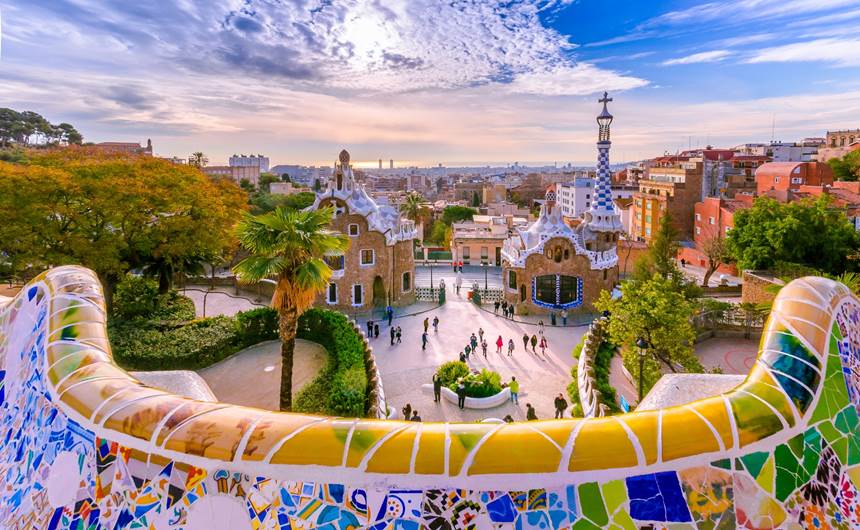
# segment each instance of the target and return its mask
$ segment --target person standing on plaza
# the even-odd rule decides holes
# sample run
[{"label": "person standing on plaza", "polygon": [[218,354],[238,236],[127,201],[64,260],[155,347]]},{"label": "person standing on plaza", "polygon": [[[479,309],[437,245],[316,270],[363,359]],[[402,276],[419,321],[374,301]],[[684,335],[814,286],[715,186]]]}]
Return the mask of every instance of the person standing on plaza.
[{"label": "person standing on plaza", "polygon": [[519,382],[517,381],[515,376],[512,376],[509,384],[509,388],[511,396],[511,399],[514,404],[518,404]]},{"label": "person standing on plaza", "polygon": [[456,291],[456,293],[459,297],[461,287],[462,285],[462,279],[460,275],[458,275],[455,281]]},{"label": "person standing on plaza", "polygon": [[374,337],[377,338],[379,337],[380,331],[379,324],[378,322],[374,322]]},{"label": "person standing on plaza", "polygon": [[438,330],[439,320],[438,316],[434,316],[433,323],[434,332],[438,333]]},{"label": "person standing on plaza", "polygon": [[500,303],[498,300],[494,302],[494,314],[496,314],[497,316],[500,307]]},{"label": "person standing on plaza", "polygon": [[414,410],[411,418],[410,421],[415,422],[420,422],[422,421],[419,415],[417,410]]},{"label": "person standing on plaza", "polygon": [[564,417],[564,413],[568,405],[567,401],[564,399],[563,394],[559,393],[554,401],[555,409],[555,419],[560,419]]},{"label": "person standing on plaza", "polygon": [[428,340],[428,335],[427,331],[424,331],[422,335],[422,351],[426,350],[426,348]]},{"label": "person standing on plaza", "polygon": [[568,313],[566,309],[561,312],[561,314],[562,322],[563,326],[567,326]]},{"label": "person standing on plaza", "polygon": [[465,385],[461,379],[459,379],[457,389],[458,402],[458,406],[461,410],[465,408],[466,389]]},{"label": "person standing on plaza", "polygon": [[387,316],[389,328],[390,326],[391,328],[394,314],[393,308],[389,304],[386,309],[386,316]]},{"label": "person standing on plaza", "polygon": [[502,316],[506,318],[507,318],[508,304],[506,300],[503,300],[501,304],[502,312]]},{"label": "person standing on plaza", "polygon": [[466,362],[467,361],[468,361],[472,352],[472,349],[468,342],[464,349]]},{"label": "person standing on plaza", "polygon": [[530,340],[533,352],[534,353],[536,354],[536,347],[538,343],[538,339],[537,336],[533,334]]},{"label": "person standing on plaza", "polygon": [[470,337],[470,342],[471,348],[473,352],[476,352],[478,344],[478,340],[474,333],[472,333]]},{"label": "person standing on plaza", "polygon": [[402,332],[400,327],[399,325],[396,329],[396,339],[398,344],[400,344],[402,341]]},{"label": "person standing on plaza", "polygon": [[438,374],[434,374],[432,379],[433,383],[434,397],[434,402],[439,403],[441,400],[441,395],[442,381]]},{"label": "person standing on plaza", "polygon": [[459,361],[463,363],[467,363],[467,359],[463,351],[461,351],[459,355]]},{"label": "person standing on plaza", "polygon": [[515,348],[514,340],[513,339],[509,339],[508,346],[508,357],[512,357],[513,352]]},{"label": "person standing on plaza", "polygon": [[540,320],[538,326],[539,324],[539,328],[538,332],[541,337],[543,337],[545,328],[544,329],[544,324],[543,320]]},{"label": "person standing on plaza", "polygon": [[497,348],[497,354],[501,354],[504,343],[503,339],[501,335],[499,335],[496,342]]},{"label": "person standing on plaza", "polygon": [[486,340],[482,340],[481,344],[482,350],[483,355],[486,360],[487,354],[487,352],[488,344]]},{"label": "person standing on plaza", "polygon": [[408,403],[403,407],[402,411],[404,418],[408,421],[411,417],[412,407],[410,403]]},{"label": "person standing on plaza", "polygon": [[426,317],[423,322],[424,329],[425,335],[429,329],[429,317]]},{"label": "person standing on plaza", "polygon": [[395,340],[396,336],[396,332],[395,328],[391,327],[390,328],[390,345],[394,345]]},{"label": "person standing on plaza", "polygon": [[484,331],[482,327],[479,327],[478,333],[478,337],[480,341],[483,341],[484,337]]},{"label": "person standing on plaza", "polygon": [[526,415],[527,421],[534,421],[538,420],[535,410],[531,404],[527,402],[527,411]]},{"label": "person standing on plaza", "polygon": [[540,346],[542,350],[542,354],[546,357],[546,349],[548,345],[546,338],[547,337],[541,337],[540,342]]},{"label": "person standing on plaza", "polygon": [[510,304],[508,308],[509,319],[513,319],[515,309],[514,304]]},{"label": "person standing on plaza", "polygon": [[528,351],[529,337],[527,333],[524,333],[523,337],[522,338],[525,350]]},{"label": "person standing on plaza", "polygon": [[372,320],[368,320],[366,324],[368,338],[372,338],[373,336],[373,322]]}]

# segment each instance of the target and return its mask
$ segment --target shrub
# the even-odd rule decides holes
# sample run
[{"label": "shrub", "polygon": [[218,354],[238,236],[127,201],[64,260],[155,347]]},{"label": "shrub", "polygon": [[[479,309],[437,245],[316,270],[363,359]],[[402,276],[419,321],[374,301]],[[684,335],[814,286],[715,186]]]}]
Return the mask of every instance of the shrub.
[{"label": "shrub", "polygon": [[157,283],[153,280],[128,274],[116,287],[113,300],[113,311],[116,316],[122,319],[129,320],[140,318],[147,318],[155,311],[159,296]]},{"label": "shrub", "polygon": [[451,361],[443,364],[438,368],[436,374],[441,381],[443,386],[449,387],[453,384],[455,390],[457,380],[470,374],[471,372],[467,364],[459,361]]},{"label": "shrub", "polygon": [[188,321],[196,319],[196,313],[194,303],[191,299],[174,291],[159,296],[156,302],[155,310],[149,315],[149,319],[153,320],[174,321]]},{"label": "shrub", "polygon": [[347,416],[364,416],[367,408],[368,381],[364,364],[364,342],[347,317],[341,313],[326,309],[312,308],[300,316],[298,326],[297,337],[320,343],[329,353],[327,365],[314,381],[297,394],[294,404],[293,410],[299,412],[318,413]]},{"label": "shrub", "polygon": [[266,341],[278,339],[278,315],[275,310],[267,307],[263,307],[237,313],[235,318],[237,331],[243,343],[247,345],[251,345]]}]

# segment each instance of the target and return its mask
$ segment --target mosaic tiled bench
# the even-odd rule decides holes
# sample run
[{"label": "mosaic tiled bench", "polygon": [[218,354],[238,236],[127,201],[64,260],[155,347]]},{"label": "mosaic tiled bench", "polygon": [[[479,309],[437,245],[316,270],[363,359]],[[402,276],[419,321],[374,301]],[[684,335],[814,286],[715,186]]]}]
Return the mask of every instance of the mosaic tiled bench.
[{"label": "mosaic tiled bench", "polygon": [[860,303],[842,285],[820,278],[800,278],[781,290],[764,332],[759,357],[745,382],[730,392],[673,408],[602,418],[506,424],[446,424],[317,417],[190,400],[144,386],[113,364],[106,335],[102,293],[95,275],[84,269],[64,266],[42,274],[0,309],[0,357],[2,364],[0,455],[0,528],[298,529],[613,528],[721,529],[726,528],[859,528],[860,447],[857,416],[860,399]]}]

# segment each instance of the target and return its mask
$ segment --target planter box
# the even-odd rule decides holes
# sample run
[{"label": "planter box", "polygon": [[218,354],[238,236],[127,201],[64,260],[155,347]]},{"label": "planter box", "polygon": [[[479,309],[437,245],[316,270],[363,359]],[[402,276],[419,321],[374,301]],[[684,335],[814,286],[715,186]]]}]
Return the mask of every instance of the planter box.
[{"label": "planter box", "polygon": [[[465,397],[465,408],[474,409],[488,409],[497,407],[511,400],[510,389],[507,387],[500,392],[492,396],[481,398]],[[457,394],[453,391],[446,387],[441,388],[441,397],[447,401],[456,405],[458,402]],[[433,384],[425,384],[421,387],[426,391],[433,392]],[[519,396],[524,396],[523,392],[520,392]]]}]

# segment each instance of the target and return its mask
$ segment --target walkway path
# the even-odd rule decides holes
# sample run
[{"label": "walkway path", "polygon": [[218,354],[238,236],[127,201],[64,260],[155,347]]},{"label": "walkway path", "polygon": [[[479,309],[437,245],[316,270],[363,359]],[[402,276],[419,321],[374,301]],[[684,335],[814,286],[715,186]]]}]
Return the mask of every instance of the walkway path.
[{"label": "walkway path", "polygon": [[197,317],[204,317],[203,305],[204,295],[206,300],[205,316],[225,315],[232,316],[239,312],[269,305],[269,300],[264,300],[257,302],[245,296],[237,296],[232,288],[217,287],[206,294],[208,286],[200,285],[189,285],[186,289],[178,291],[194,301]]},{"label": "walkway path", "polygon": [[[546,326],[545,331],[549,347],[545,355],[523,350],[522,334],[538,334],[537,320],[544,317],[525,317],[529,322],[514,322],[494,315],[492,311],[485,311],[466,301],[466,289],[462,290],[459,297],[450,291],[445,305],[421,315],[395,318],[394,325],[402,328],[403,344],[390,345],[388,323],[381,323],[380,337],[371,341],[382,376],[386,397],[391,405],[401,409],[408,401],[425,421],[472,421],[490,417],[500,418],[510,413],[515,419],[525,419],[525,402],[532,402],[540,419],[553,418],[553,399],[561,392],[569,402],[565,388],[571,382],[570,369],[574,362],[571,352],[587,329],[586,326],[561,328]],[[521,381],[521,394],[519,407],[510,403],[493,409],[478,411],[468,409],[461,411],[450,403],[434,404],[431,392],[420,391],[421,384],[430,383],[435,369],[442,363],[457,359],[473,332],[477,334],[479,327],[483,327],[488,345],[488,354],[486,359],[479,353],[470,357],[469,365],[477,369],[488,368],[500,373],[504,382],[514,375]],[[429,332],[430,340],[426,351],[421,351],[421,337],[424,317],[432,320],[435,315],[440,319],[439,333],[434,333],[431,325]],[[506,345],[502,356],[496,353],[495,342],[500,333]],[[507,357],[507,341],[513,337],[516,347],[513,357]]]},{"label": "walkway path", "polygon": [[[279,397],[281,366],[281,341],[268,341],[245,349],[213,365],[198,371],[199,375],[204,379],[219,401],[271,410],[279,410]],[[327,353],[323,347],[313,342],[297,339],[295,349],[293,375],[293,391],[294,395],[313,379],[326,363]]]}]

